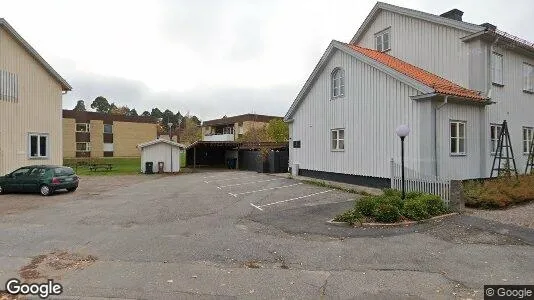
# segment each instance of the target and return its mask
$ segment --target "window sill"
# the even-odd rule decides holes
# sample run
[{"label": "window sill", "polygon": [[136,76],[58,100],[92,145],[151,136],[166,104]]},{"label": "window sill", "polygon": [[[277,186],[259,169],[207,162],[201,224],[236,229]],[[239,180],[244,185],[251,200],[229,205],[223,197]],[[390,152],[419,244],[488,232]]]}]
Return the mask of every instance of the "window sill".
[{"label": "window sill", "polygon": [[492,82],[492,85],[495,86],[500,87],[504,87],[504,84],[500,83]]},{"label": "window sill", "polygon": [[450,156],[453,157],[463,157],[468,155],[465,153],[450,153]]},{"label": "window sill", "polygon": [[30,157],[27,159],[34,160],[47,160],[50,158],[48,157]]},{"label": "window sill", "polygon": [[530,94],[534,94],[534,91],[527,90],[523,90],[524,93]]},{"label": "window sill", "polygon": [[342,149],[332,149],[331,152],[343,152],[346,150]]},{"label": "window sill", "polygon": [[339,95],[341,96],[331,97],[330,101],[334,101],[335,100],[344,98],[345,95]]}]

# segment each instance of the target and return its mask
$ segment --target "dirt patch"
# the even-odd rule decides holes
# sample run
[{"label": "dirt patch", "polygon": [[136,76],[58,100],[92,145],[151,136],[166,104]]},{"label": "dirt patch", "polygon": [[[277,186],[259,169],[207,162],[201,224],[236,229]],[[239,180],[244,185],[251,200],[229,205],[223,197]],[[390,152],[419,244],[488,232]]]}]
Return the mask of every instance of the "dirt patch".
[{"label": "dirt patch", "polygon": [[244,263],[244,265],[246,268],[257,269],[262,267],[259,261],[253,260],[249,260]]},{"label": "dirt patch", "polygon": [[20,300],[25,299],[20,296],[18,296],[12,295],[4,291],[0,291],[0,300]]},{"label": "dirt patch", "polygon": [[66,272],[74,270],[80,270],[85,268],[97,261],[97,257],[90,255],[85,255],[74,253],[70,253],[66,251],[55,251],[48,254],[34,257],[29,264],[24,266],[19,271],[20,278],[26,281],[31,281],[39,279],[52,279],[50,278],[58,279]]},{"label": "dirt patch", "polygon": [[479,244],[502,245],[528,245],[528,244],[515,237],[487,231],[471,226],[441,222],[434,226],[429,230],[424,233],[426,233],[444,240],[447,241],[460,244]]},{"label": "dirt patch", "polygon": [[39,194],[8,194],[0,196],[0,215],[4,215],[15,214],[29,210],[57,203],[69,201],[74,201],[82,199],[98,199],[99,195],[104,192],[120,188],[147,181],[158,179],[163,177],[163,175],[155,175],[151,176],[143,175],[123,175],[119,176],[106,176],[105,178],[97,176],[89,176],[81,177],[79,186],[76,192],[70,193],[63,191],[59,191],[51,196],[47,197],[40,196]]}]

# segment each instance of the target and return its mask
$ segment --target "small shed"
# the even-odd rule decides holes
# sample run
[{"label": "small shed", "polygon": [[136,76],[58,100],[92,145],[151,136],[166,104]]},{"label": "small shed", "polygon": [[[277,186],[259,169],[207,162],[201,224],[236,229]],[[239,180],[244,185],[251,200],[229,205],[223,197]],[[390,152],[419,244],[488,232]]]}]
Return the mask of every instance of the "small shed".
[{"label": "small shed", "polygon": [[185,156],[185,146],[176,142],[164,139],[157,139],[136,146],[141,150],[141,169],[142,173],[146,173],[146,162],[152,163],[152,173],[158,173],[160,164],[163,164],[163,172],[167,173],[180,171],[182,157]]}]

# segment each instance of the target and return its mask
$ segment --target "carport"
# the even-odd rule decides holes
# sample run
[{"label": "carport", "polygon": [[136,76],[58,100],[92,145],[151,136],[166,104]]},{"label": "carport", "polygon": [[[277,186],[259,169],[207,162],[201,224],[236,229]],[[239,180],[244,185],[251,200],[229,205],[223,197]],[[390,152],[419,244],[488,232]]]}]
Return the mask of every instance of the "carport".
[{"label": "carport", "polygon": [[[280,143],[276,142],[261,142],[257,143],[229,141],[197,141],[187,147],[186,151],[187,161],[187,165],[194,168],[201,167],[226,167],[228,159],[235,159],[235,168],[240,169],[263,172],[270,169],[277,170],[285,169],[283,172],[287,171],[287,159],[288,143],[284,142]],[[261,149],[269,151],[268,156],[262,164],[257,158],[260,153]]]}]

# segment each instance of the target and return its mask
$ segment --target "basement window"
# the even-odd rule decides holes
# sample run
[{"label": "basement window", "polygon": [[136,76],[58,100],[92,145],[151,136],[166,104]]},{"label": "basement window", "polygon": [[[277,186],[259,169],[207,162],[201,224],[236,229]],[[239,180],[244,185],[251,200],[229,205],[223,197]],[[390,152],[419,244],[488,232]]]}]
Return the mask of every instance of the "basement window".
[{"label": "basement window", "polygon": [[451,155],[466,155],[466,147],[465,143],[466,137],[466,121],[450,121],[450,151]]},{"label": "basement window", "polygon": [[48,142],[49,136],[48,134],[44,134],[30,133],[28,139],[29,139],[28,143],[29,157],[32,158],[48,158]]},{"label": "basement window", "polygon": [[344,151],[344,129],[335,129],[331,130],[331,141],[332,151]]},{"label": "basement window", "polygon": [[388,28],[384,30],[375,34],[375,42],[376,50],[382,52],[384,52],[390,50],[390,29]]}]

